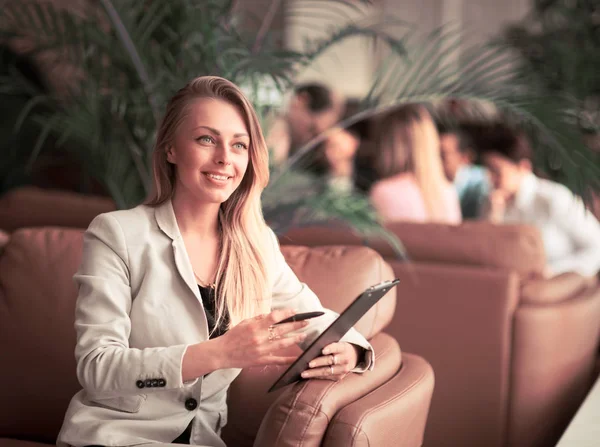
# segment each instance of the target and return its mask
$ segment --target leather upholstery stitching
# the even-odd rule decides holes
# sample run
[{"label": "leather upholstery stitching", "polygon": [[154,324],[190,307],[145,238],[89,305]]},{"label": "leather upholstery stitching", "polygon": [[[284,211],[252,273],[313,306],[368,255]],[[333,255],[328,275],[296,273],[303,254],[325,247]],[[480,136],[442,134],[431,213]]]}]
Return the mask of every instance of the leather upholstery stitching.
[{"label": "leather upholstery stitching", "polygon": [[[376,406],[372,407],[367,411],[363,415],[358,422],[357,427],[362,426],[363,420],[372,413],[377,410],[387,405],[392,402],[396,401],[403,397],[418,385],[422,383],[423,379],[426,375],[425,373],[421,373],[421,375],[411,384],[412,385],[401,392],[403,393],[395,395],[391,398],[387,399]],[[356,441],[356,433],[352,440],[352,446]],[[379,388],[364,396],[365,397],[373,393],[379,389]],[[351,423],[347,425],[352,425]]]},{"label": "leather upholstery stitching", "polygon": [[355,443],[359,435],[364,433],[364,438],[367,442],[367,446],[371,446],[370,440],[364,431],[359,425],[347,423],[345,422],[336,422],[336,425],[343,425],[354,428],[353,429],[354,433],[352,436],[352,440],[350,446],[355,445]]},{"label": "leather upholstery stitching", "polygon": [[[291,413],[295,407],[301,393],[301,391],[295,394],[295,396],[289,411],[285,418],[284,423],[282,424],[276,439],[275,441],[275,445],[278,445],[277,444],[281,438],[284,427],[286,426],[290,418],[291,414]],[[305,383],[302,388],[306,388],[306,384]]]},{"label": "leather upholstery stitching", "polygon": [[[305,425],[305,426],[300,437],[300,446],[305,439],[305,435],[308,428],[312,422],[315,418],[318,413],[323,413],[327,419],[328,425],[330,421],[327,415],[320,409],[322,402],[329,393],[333,387],[337,383],[332,381],[330,385],[324,389],[316,405],[303,404],[306,406],[315,410]],[[297,394],[299,395],[306,391],[307,385]]]}]

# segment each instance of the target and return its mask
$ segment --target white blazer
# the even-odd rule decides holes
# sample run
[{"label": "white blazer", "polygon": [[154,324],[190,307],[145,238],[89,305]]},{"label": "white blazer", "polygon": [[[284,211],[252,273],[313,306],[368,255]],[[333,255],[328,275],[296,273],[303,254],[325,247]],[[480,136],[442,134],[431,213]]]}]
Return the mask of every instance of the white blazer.
[{"label": "white blazer", "polygon": [[[189,382],[182,382],[182,360],[188,345],[208,340],[208,328],[202,300],[170,201],[156,208],[142,205],[130,210],[110,212],[96,217],[85,232],[82,263],[74,279],[79,288],[75,317],[77,376],[83,389],[72,398],[58,437],[58,445],[84,446],[88,445],[121,446],[148,443],[169,443],[181,434],[193,419],[191,444],[210,446],[224,446],[220,433],[227,420],[226,395],[229,386],[241,369],[222,369]],[[268,251],[267,265],[272,293],[271,309],[294,307],[300,312],[323,309],[318,298],[306,285],[300,282],[285,261],[273,232],[269,229],[264,236]],[[354,371],[359,372],[373,368],[373,351],[369,343],[354,329],[342,339],[367,348],[365,362]],[[327,310],[326,315],[315,320],[305,330],[310,333],[304,344],[309,344],[337,315]]]}]

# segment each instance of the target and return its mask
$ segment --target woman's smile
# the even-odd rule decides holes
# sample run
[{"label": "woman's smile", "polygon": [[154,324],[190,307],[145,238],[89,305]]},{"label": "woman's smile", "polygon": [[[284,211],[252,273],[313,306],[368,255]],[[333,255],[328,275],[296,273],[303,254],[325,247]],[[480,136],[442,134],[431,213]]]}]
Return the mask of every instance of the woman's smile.
[{"label": "woman's smile", "polygon": [[225,173],[211,172],[203,172],[202,174],[212,183],[219,186],[223,186],[229,183],[229,182],[233,177]]}]

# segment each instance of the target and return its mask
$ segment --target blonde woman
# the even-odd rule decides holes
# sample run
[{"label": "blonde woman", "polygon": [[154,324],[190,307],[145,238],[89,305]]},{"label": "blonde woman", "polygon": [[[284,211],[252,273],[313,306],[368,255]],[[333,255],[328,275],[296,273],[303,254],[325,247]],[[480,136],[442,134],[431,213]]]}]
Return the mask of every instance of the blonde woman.
[{"label": "blonde woman", "polygon": [[[323,309],[316,295],[298,280],[284,260],[275,237],[261,215],[260,195],[268,180],[268,152],[254,110],[242,92],[232,83],[219,77],[200,77],[190,82],[171,99],[159,130],[153,156],[154,192],[144,206],[99,215],[85,232],[83,258],[75,279],[79,287],[75,325],[77,333],[76,356],[78,377],[83,389],[74,396],[67,411],[57,444],[77,446],[185,443],[208,446],[225,446],[219,435],[226,420],[226,396],[229,385],[244,367],[289,363],[294,359],[284,353],[292,344],[306,345],[332,321],[333,311],[309,322],[274,324],[298,312]],[[330,344],[304,373],[302,377],[338,380],[350,371],[361,372],[373,367],[371,346],[353,329],[338,343]]]},{"label": "blonde woman", "polygon": [[459,223],[461,219],[459,199],[454,188],[445,177],[441,160],[439,138],[434,122],[425,107],[418,105],[408,105],[395,110],[386,115],[378,124],[379,130],[376,134],[378,139],[375,167],[380,179],[373,184],[370,193],[372,204],[385,222],[400,221]]}]

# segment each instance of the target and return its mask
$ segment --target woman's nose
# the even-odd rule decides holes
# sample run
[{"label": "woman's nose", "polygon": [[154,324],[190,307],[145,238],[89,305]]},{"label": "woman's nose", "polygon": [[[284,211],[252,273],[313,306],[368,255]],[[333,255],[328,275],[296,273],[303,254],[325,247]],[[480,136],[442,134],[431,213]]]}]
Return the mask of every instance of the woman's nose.
[{"label": "woman's nose", "polygon": [[230,151],[225,145],[221,145],[216,152],[215,159],[216,163],[222,165],[227,165],[231,164],[231,155]]}]

